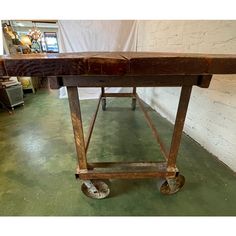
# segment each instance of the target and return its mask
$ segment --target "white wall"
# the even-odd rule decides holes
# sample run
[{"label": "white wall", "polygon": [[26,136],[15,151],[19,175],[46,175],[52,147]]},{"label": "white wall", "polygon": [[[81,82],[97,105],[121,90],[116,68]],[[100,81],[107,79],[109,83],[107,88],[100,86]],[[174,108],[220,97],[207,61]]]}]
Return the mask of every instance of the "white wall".
[{"label": "white wall", "polygon": [[1,19],[0,21],[0,55],[3,55],[3,39],[2,26]]},{"label": "white wall", "polygon": [[[232,169],[236,171],[236,75],[218,75],[213,77],[211,84],[209,89],[205,89],[194,87],[192,94],[186,119],[184,131],[209,151],[215,155]],[[227,53],[236,54],[236,21],[139,21],[138,36],[138,51],[186,52],[207,53]],[[176,88],[139,88],[138,91],[143,100],[149,104],[162,115],[173,123],[175,118],[180,89]]]}]

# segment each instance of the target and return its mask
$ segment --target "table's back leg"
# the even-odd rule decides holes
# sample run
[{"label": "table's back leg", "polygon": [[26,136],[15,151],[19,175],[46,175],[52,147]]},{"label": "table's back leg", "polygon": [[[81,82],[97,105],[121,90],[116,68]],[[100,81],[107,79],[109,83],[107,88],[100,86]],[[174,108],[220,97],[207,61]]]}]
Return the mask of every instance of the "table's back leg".
[{"label": "table's back leg", "polygon": [[176,161],[180,144],[185,120],[188,106],[192,88],[192,86],[183,86],[181,91],[178,108],[176,117],[174,129],[172,137],[171,145],[167,163],[167,171],[175,171],[176,167]]},{"label": "table's back leg", "polygon": [[80,105],[77,87],[73,86],[74,87],[67,87],[69,104],[71,113],[72,125],[73,126],[74,136],[77,154],[78,163],[78,167],[80,171],[83,170],[87,170],[87,162],[86,155],[84,138],[82,122],[81,114]]},{"label": "table's back leg", "polygon": [[132,105],[132,110],[135,110],[136,108],[136,87],[133,87],[133,93],[132,91],[133,97],[132,98],[132,102],[131,107]]},{"label": "table's back leg", "polygon": [[104,86],[103,88],[102,86],[101,89],[102,96],[104,96],[105,90]]},{"label": "table's back leg", "polygon": [[103,87],[101,87],[102,101],[102,110],[105,111],[106,109],[106,97],[104,96],[105,92],[105,88]]}]

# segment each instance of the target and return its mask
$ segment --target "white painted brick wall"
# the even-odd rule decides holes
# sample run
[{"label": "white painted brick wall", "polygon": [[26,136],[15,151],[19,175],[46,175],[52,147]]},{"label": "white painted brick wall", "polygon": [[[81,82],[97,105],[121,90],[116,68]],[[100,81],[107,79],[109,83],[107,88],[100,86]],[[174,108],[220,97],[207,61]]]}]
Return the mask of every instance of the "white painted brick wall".
[{"label": "white painted brick wall", "polygon": [[[194,87],[192,94],[186,119],[184,131],[209,151],[215,155],[232,169],[236,171],[236,75],[218,75],[213,77],[210,88],[205,89]],[[236,54],[236,21],[139,21],[138,38],[138,51],[182,52],[205,53],[229,53]],[[173,123],[175,118],[180,90],[179,88],[139,88],[138,92],[143,99],[162,115]]]}]

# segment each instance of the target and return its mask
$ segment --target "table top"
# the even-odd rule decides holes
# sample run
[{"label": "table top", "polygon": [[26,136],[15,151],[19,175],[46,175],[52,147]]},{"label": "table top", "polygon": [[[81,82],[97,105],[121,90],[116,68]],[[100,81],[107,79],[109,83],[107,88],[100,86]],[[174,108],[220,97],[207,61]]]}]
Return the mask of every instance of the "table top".
[{"label": "table top", "polygon": [[209,54],[187,53],[174,53],[152,52],[84,52],[80,53],[74,53],[32,54],[0,56],[0,76],[53,76],[76,75],[114,75],[112,76],[131,75],[139,76],[144,75],[196,75],[219,74],[236,74],[236,54]]}]

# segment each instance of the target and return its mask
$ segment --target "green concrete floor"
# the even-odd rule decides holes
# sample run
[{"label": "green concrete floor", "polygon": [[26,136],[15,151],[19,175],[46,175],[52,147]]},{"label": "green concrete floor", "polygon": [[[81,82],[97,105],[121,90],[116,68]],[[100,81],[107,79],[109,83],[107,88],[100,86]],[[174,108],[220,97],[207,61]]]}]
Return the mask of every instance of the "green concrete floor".
[{"label": "green concrete floor", "polygon": [[[236,175],[190,138],[184,134],[178,158],[178,167],[187,180],[183,190],[174,195],[170,196],[161,195],[156,186],[157,179],[135,180],[111,180],[111,194],[109,198],[101,200],[88,199],[80,190],[81,183],[75,180],[74,175],[76,164],[75,149],[67,99],[60,100],[56,91],[51,93],[41,90],[34,95],[29,93],[25,98],[25,107],[16,107],[14,115],[8,115],[6,111],[0,110],[0,215],[5,216],[9,215],[40,216],[134,216],[158,216],[199,215],[203,216],[226,215],[236,215]],[[149,161],[162,160],[159,150],[139,108],[135,112],[130,110],[130,99],[122,98],[108,99],[107,104],[108,108],[106,112],[100,110],[92,138],[88,155],[89,160],[98,161],[125,161],[144,160]],[[156,124],[166,143],[171,139],[172,125],[156,113],[150,110]],[[86,131],[96,105],[96,101],[82,101],[82,108],[84,125]]]}]

